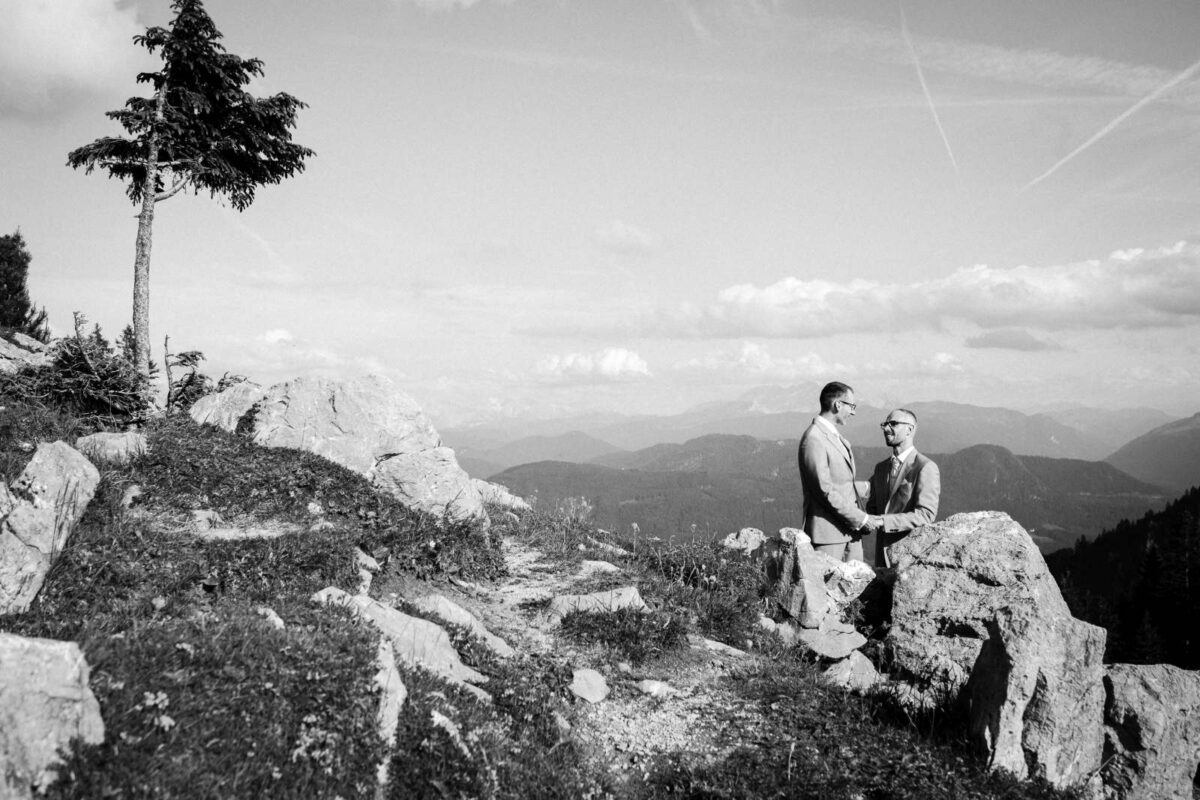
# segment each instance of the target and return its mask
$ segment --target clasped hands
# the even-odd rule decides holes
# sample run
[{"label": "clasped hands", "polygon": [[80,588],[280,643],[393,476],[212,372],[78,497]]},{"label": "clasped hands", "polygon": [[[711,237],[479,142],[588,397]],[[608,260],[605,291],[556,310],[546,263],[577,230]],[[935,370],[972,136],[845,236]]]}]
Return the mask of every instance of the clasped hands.
[{"label": "clasped hands", "polygon": [[884,521],[882,515],[868,515],[864,524],[861,529],[864,532],[881,532],[884,527]]}]

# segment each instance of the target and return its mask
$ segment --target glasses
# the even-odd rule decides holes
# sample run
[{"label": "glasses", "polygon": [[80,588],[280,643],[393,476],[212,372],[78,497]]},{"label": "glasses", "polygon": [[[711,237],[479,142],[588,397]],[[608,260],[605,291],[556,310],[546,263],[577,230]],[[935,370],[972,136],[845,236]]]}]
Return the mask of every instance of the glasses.
[{"label": "glasses", "polygon": [[913,423],[905,421],[893,420],[888,420],[880,424],[881,429],[887,430],[885,429],[893,428],[899,425],[904,425],[913,426]]},{"label": "glasses", "polygon": [[848,406],[851,411],[855,411],[857,407],[855,403],[839,399],[837,402],[842,404],[844,406]]}]

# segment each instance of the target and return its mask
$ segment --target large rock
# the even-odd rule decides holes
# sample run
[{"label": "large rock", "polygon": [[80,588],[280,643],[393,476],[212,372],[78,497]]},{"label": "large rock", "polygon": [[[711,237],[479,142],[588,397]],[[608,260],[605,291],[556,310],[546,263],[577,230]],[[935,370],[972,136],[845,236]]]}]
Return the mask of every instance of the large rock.
[{"label": "large rock", "polygon": [[558,624],[567,614],[575,612],[584,613],[605,613],[627,608],[636,611],[646,611],[647,607],[636,586],[631,586],[583,595],[561,595],[553,598],[548,608],[547,614],[551,624]]},{"label": "large rock", "polygon": [[1183,670],[1169,665],[1143,665],[1113,664],[1103,682],[1107,693],[1104,765],[1102,776],[1106,800],[1192,800],[1193,780],[1200,762],[1200,672]]},{"label": "large rock", "polygon": [[767,539],[766,535],[759,529],[748,527],[727,535],[721,542],[722,546],[728,549],[740,552],[745,556],[749,557],[763,546]]},{"label": "large rock", "polygon": [[313,595],[312,600],[323,605],[338,605],[346,608],[375,627],[392,645],[396,657],[408,664],[425,668],[489,701],[491,696],[471,684],[486,682],[488,678],[462,662],[445,629],[435,623],[409,615],[363,595],[352,595],[335,587],[328,587]]},{"label": "large rock", "polygon": [[382,376],[370,375],[343,382],[317,377],[302,377],[264,389],[245,381],[195,403],[190,412],[193,419],[232,431],[244,426],[258,445],[299,449],[314,453],[370,478],[375,485],[414,508],[455,521],[476,521],[487,524],[482,495],[458,463],[452,450],[441,446],[441,439],[416,402]]},{"label": "large rock", "polygon": [[1089,782],[1097,777],[1102,761],[1104,691],[1103,687],[1105,630],[1067,616],[1040,616],[1031,603],[1000,609],[988,627],[988,635],[967,685],[971,735],[988,755],[990,767],[1008,771],[1021,778],[1041,778],[1060,789]]},{"label": "large rock", "polygon": [[437,594],[430,594],[411,600],[412,604],[419,610],[433,614],[448,623],[464,628],[481,640],[492,653],[501,658],[509,658],[515,654],[513,648],[501,638],[490,632],[476,616],[444,596]]},{"label": "large rock", "polygon": [[81,437],[75,443],[76,449],[94,463],[126,464],[148,453],[147,437],[139,432],[131,431],[129,432],[100,432]]},{"label": "large rock", "polygon": [[22,637],[0,632],[0,796],[7,798],[31,798],[34,790],[44,791],[56,777],[55,765],[59,763],[59,750],[67,748],[73,738],[89,744],[98,744],[104,739],[104,727],[98,702],[89,687],[89,668],[83,655],[76,643]]},{"label": "large rock", "polygon": [[1038,549],[1024,529],[1003,512],[979,512],[954,515],[945,521],[916,530],[893,546],[892,556],[895,572],[892,606],[892,622],[887,641],[892,657],[893,677],[907,681],[917,694],[935,704],[958,697],[971,672],[984,641],[989,637],[988,625],[1001,608],[1030,605],[1034,615],[1044,620],[1070,616],[1069,610]]},{"label": "large rock", "polygon": [[51,360],[49,349],[45,344],[22,334],[13,332],[6,338],[0,336],[0,373],[14,373],[27,366],[46,366]]},{"label": "large rock", "polygon": [[471,484],[479,493],[483,502],[516,512],[523,512],[531,510],[532,506],[524,499],[514,494],[506,486],[472,477]]},{"label": "large rock", "polygon": [[863,593],[875,576],[874,569],[861,562],[842,562],[826,554],[815,551],[807,535],[798,529],[785,528],[780,531],[779,540],[775,548],[778,554],[776,582],[772,594],[782,611],[805,629],[815,630],[826,624],[827,618],[840,619],[846,607]]},{"label": "large rock", "polygon": [[57,558],[93,496],[99,480],[99,472],[85,457],[62,441],[40,444],[30,462],[10,490],[0,491],[0,614],[26,612],[43,583],[46,575]]},{"label": "large rock", "polygon": [[462,521],[487,519],[482,498],[466,472],[458,464],[452,449],[445,447],[436,447],[415,452],[396,455],[379,462],[371,474],[373,484],[380,489],[393,495],[407,505],[420,509],[440,518],[444,517],[452,521]]},{"label": "large rock", "polygon": [[213,425],[231,433],[236,431],[240,422],[267,393],[260,385],[249,381],[243,381],[232,385],[220,392],[202,397],[193,404],[188,414],[198,423]]},{"label": "large rock", "polygon": [[271,387],[259,404],[254,417],[253,440],[260,445],[307,450],[361,474],[369,475],[380,462],[399,454],[417,453],[442,446],[440,437],[415,401],[382,376],[369,375],[343,382],[317,377],[303,377]]}]

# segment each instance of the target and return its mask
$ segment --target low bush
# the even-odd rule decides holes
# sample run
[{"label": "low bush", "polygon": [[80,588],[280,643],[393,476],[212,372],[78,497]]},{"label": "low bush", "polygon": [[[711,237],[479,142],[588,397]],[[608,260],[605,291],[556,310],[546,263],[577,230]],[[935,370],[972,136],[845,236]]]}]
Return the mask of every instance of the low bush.
[{"label": "low bush", "polygon": [[560,629],[564,635],[579,642],[602,645],[617,657],[638,665],[665,653],[680,650],[687,644],[687,625],[679,616],[665,611],[643,611],[627,608],[604,612],[570,612],[562,618]]}]

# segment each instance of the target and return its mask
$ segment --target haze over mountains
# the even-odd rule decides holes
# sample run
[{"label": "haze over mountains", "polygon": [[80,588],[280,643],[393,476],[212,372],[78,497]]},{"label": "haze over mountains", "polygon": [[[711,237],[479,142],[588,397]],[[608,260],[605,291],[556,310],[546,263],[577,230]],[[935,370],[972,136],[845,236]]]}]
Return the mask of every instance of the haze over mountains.
[{"label": "haze over mountains", "polygon": [[[817,387],[761,387],[731,402],[705,404],[669,417],[602,415],[445,431],[445,439],[471,474],[490,478],[550,506],[566,498],[585,497],[593,504],[596,523],[627,531],[635,522],[643,535],[712,537],[748,526],[771,530],[798,523],[802,501],[796,465],[797,437],[814,415]],[[1043,551],[1050,552],[1161,507],[1188,486],[1200,484],[1200,414],[1181,421],[1155,409],[1057,408],[1033,415],[1004,408],[929,401],[903,404],[919,417],[918,447],[938,460],[943,472],[942,518],[961,511],[990,509],[1006,511],[1028,528]],[[886,411],[863,402],[845,432],[855,446],[861,479],[886,453],[878,426]]]}]

